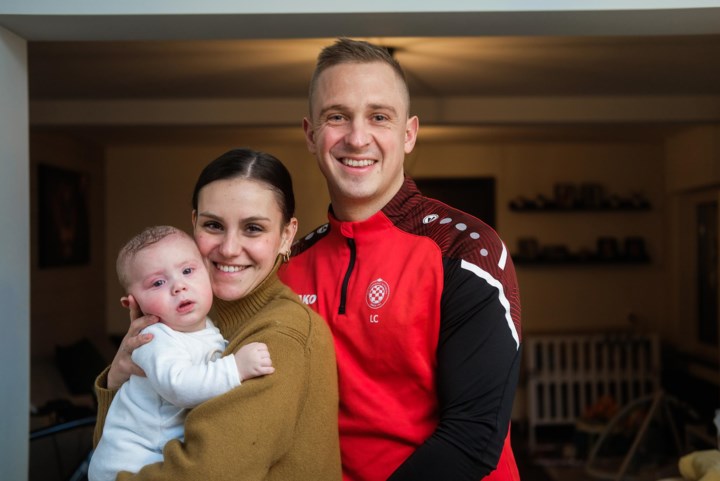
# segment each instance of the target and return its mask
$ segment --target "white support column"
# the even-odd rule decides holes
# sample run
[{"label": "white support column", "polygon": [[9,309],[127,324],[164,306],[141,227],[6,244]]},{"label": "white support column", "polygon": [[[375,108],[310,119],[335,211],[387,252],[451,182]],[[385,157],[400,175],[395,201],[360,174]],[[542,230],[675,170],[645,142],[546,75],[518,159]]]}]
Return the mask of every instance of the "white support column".
[{"label": "white support column", "polygon": [[30,237],[28,117],[27,58],[26,41],[0,26],[0,126],[0,218],[3,226],[0,230],[0,304],[2,310],[0,345],[0,431],[2,438],[0,453],[0,463],[3,480],[26,480],[28,471],[30,323],[29,302],[30,285],[29,272],[30,259],[29,254]]}]

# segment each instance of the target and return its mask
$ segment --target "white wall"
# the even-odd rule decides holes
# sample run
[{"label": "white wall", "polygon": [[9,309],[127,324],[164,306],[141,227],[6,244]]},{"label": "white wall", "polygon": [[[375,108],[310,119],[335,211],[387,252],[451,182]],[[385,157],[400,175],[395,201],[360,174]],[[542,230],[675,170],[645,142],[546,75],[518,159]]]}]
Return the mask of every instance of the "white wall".
[{"label": "white wall", "polygon": [[0,217],[4,226],[0,231],[0,305],[2,309],[0,344],[0,439],[0,470],[5,481],[27,479],[29,416],[29,242],[29,196],[28,101],[26,63],[26,42],[0,26],[0,126],[0,192]]}]

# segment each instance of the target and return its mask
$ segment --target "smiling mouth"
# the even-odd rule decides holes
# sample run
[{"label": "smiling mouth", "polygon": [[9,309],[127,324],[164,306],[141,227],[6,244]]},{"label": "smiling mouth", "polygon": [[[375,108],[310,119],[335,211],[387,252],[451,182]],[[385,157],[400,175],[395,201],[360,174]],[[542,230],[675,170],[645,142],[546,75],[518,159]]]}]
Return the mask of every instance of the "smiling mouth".
[{"label": "smiling mouth", "polygon": [[214,266],[219,270],[226,273],[232,273],[241,271],[247,268],[245,267],[237,266],[225,265],[217,263],[214,263]]},{"label": "smiling mouth", "polygon": [[341,160],[342,164],[347,166],[354,167],[365,167],[373,165],[377,161],[369,159],[355,159],[343,158],[339,160]]}]

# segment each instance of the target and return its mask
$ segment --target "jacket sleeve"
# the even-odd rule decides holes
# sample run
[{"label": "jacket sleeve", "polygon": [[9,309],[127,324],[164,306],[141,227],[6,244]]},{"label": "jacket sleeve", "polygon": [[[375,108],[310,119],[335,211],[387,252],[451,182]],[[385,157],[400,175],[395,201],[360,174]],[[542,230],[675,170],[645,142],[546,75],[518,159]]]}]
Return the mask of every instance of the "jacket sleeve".
[{"label": "jacket sleeve", "polygon": [[175,406],[183,408],[192,408],[241,384],[234,356],[229,355],[212,362],[198,362],[188,346],[176,338],[177,333],[168,333],[163,326],[157,324],[145,328],[154,334],[153,342],[140,346],[132,352],[132,360],[142,368],[155,391],[164,399]]},{"label": "jacket sleeve", "polygon": [[517,291],[514,272],[507,278],[498,280],[481,267],[462,261],[444,260],[445,282],[442,300],[440,333],[437,354],[437,382],[440,417],[436,431],[389,477],[392,481],[415,480],[460,480],[477,481],[494,470],[500,457],[508,431],[518,373],[520,357],[519,340],[513,317],[519,322],[519,309]]},{"label": "jacket sleeve", "polygon": [[166,480],[237,479],[252,481],[265,479],[269,468],[289,449],[304,396],[304,389],[307,384],[305,376],[307,360],[302,341],[293,330],[274,328],[257,332],[242,342],[260,341],[267,344],[272,353],[276,370],[273,374],[248,380],[242,386],[206,402],[191,411],[185,421],[185,441],[173,440],[167,443],[163,451],[164,461],[146,466],[136,474],[121,472],[117,479],[121,481],[130,480]]}]

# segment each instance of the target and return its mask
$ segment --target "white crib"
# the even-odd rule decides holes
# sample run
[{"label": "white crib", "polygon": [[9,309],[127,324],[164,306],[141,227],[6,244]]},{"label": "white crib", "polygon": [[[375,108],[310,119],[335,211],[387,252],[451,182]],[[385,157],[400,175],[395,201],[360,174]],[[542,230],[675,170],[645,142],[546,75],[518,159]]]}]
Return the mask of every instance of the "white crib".
[{"label": "white crib", "polygon": [[660,387],[660,362],[659,343],[657,335],[617,334],[556,334],[528,336],[525,345],[525,354],[528,378],[527,398],[528,404],[528,438],[530,451],[534,452],[538,448],[537,428],[543,426],[572,425],[583,414],[587,407],[593,404],[602,396],[609,395],[621,406],[639,398],[657,391]]}]

